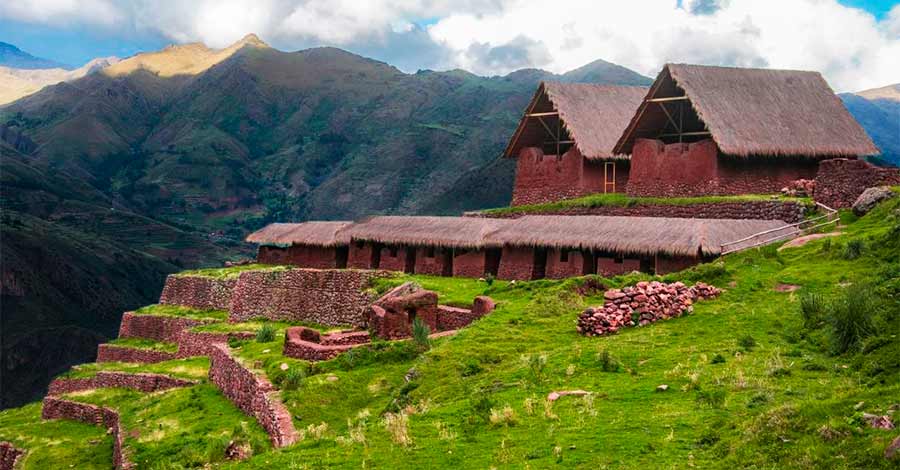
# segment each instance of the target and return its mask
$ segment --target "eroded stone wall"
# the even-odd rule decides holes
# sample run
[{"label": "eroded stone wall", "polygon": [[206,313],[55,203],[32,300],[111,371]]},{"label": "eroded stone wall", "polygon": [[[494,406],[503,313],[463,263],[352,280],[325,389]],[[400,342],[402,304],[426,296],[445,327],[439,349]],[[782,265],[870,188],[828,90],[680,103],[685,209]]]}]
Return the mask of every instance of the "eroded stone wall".
[{"label": "eroded stone wall", "polygon": [[44,398],[42,405],[42,419],[66,419],[104,427],[108,429],[114,440],[113,455],[114,469],[131,469],[135,467],[129,459],[124,447],[124,432],[117,412],[109,408],[48,396]]},{"label": "eroded stone wall", "polygon": [[139,363],[152,363],[161,362],[174,359],[177,357],[175,353],[146,349],[141,349],[119,346],[112,344],[100,344],[98,347],[98,353],[96,362],[116,362]]},{"label": "eroded stone wall", "polygon": [[329,325],[345,325],[362,326],[366,322],[362,310],[374,300],[365,290],[374,278],[388,275],[383,271],[345,270],[318,270],[297,268],[280,271],[249,271],[242,273],[235,288],[230,314],[230,321],[245,321],[255,317],[263,317],[273,320],[306,321]]},{"label": "eroded stone wall", "polygon": [[884,168],[873,165],[863,160],[849,159],[832,159],[821,162],[816,176],[814,196],[815,200],[832,208],[850,208],[862,192],[869,187],[887,185],[900,185],[900,170],[893,168]]},{"label": "eroded stone wall", "polygon": [[25,451],[16,447],[11,443],[3,441],[0,441],[0,470],[13,470],[20,458],[24,455]]},{"label": "eroded stone wall", "polygon": [[193,381],[171,377],[166,375],[146,373],[131,373],[111,371],[99,371],[95,376],[83,378],[56,378],[49,386],[48,395],[55,396],[71,392],[101,388],[125,388],[145,392],[150,392],[194,385]]},{"label": "eroded stone wall", "polygon": [[284,447],[295,443],[299,436],[294,426],[289,411],[284,407],[274,386],[264,377],[259,376],[241,365],[239,361],[230,355],[227,344],[215,343],[211,348],[209,378],[235,406],[256,419],[269,435],[274,447]]},{"label": "eroded stone wall", "polygon": [[232,291],[237,282],[237,278],[225,279],[218,279],[202,276],[178,275],[168,275],[160,299],[159,304],[181,305],[201,309],[212,309],[227,310],[230,306]]},{"label": "eroded stone wall", "polygon": [[206,321],[182,317],[155,315],[144,315],[126,312],[120,322],[119,338],[146,338],[158,341],[177,342],[182,330],[209,322]]}]

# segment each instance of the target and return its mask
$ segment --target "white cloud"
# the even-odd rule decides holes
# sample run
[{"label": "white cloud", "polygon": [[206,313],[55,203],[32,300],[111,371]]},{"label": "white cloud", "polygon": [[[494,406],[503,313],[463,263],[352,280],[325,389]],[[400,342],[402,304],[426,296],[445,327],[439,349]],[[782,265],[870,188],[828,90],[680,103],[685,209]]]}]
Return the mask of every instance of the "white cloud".
[{"label": "white cloud", "polygon": [[842,6],[837,0],[559,0],[366,0],[43,0],[0,0],[0,18],[49,24],[72,23],[113,25],[122,29],[156,32],[176,42],[201,41],[220,48],[253,31],[280,48],[293,49],[318,45],[335,45],[403,64],[405,70],[419,66],[449,68],[459,67],[483,74],[503,74],[520,67],[535,66],[558,72],[567,71],[597,59],[605,59],[653,77],[666,61],[820,70],[837,91],[857,90],[900,82],[900,4],[880,22],[862,10]]},{"label": "white cloud", "polygon": [[602,2],[587,0],[557,0],[550,9],[545,2],[526,0],[508,0],[501,11],[488,15],[453,14],[428,29],[433,38],[452,50],[457,63],[483,73],[506,73],[508,68],[479,68],[480,62],[471,55],[471,45],[505,46],[515,38],[522,37],[544,44],[553,57],[545,68],[557,72],[566,71],[600,57],[653,77],[665,62],[681,62],[819,70],[838,91],[857,90],[900,81],[900,7],[895,7],[881,25],[870,14],[840,5],[834,0],[783,0],[773,1],[727,0],[687,0],[682,7],[674,0],[634,0],[627,2]]},{"label": "white cloud", "polygon": [[121,12],[113,2],[105,0],[6,0],[0,3],[0,19],[8,19],[16,21],[31,23],[58,24],[71,24],[80,23],[96,25],[113,25],[122,20],[123,16]]}]

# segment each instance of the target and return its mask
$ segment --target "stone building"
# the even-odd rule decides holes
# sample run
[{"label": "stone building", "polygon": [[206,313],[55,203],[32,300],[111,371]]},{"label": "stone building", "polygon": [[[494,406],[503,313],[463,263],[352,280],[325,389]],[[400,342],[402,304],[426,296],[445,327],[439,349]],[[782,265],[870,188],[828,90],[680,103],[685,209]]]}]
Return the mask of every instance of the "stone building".
[{"label": "stone building", "polygon": [[265,264],[290,265],[322,269],[333,268],[346,268],[348,263],[349,235],[345,232],[353,223],[344,221],[331,222],[277,223],[269,225],[247,237],[247,242],[258,244],[257,262]]},{"label": "stone building", "polygon": [[620,86],[545,82],[538,87],[504,153],[504,157],[517,159],[512,205],[532,204],[582,196],[593,193],[624,192],[629,178],[628,158],[612,151],[614,145],[647,92],[647,87]]},{"label": "stone building", "polygon": [[612,153],[632,155],[627,193],[636,196],[687,196],[774,193],[798,179],[815,179],[821,160],[837,158],[855,159],[880,152],[818,72],[720,67],[678,64],[667,64],[661,71],[613,149]]}]

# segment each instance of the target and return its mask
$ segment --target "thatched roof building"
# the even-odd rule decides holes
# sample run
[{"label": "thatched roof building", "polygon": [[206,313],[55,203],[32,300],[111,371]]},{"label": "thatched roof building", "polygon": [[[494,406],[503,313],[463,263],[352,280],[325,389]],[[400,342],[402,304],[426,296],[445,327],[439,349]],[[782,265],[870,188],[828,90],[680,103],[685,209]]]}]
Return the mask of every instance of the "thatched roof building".
[{"label": "thatched roof building", "polygon": [[660,73],[612,150],[616,154],[631,154],[636,140],[642,138],[659,139],[665,142],[691,142],[710,137],[722,153],[734,156],[798,156],[820,158],[865,156],[879,153],[878,149],[818,72],[724,67],[680,64],[667,64]]},{"label": "thatched roof building", "polygon": [[[615,158],[613,148],[647,91],[647,87],[542,82],[528,106],[504,153],[504,157],[517,157],[523,147],[536,146],[545,143],[549,148],[545,153],[558,155],[574,145],[586,159],[593,160]],[[552,150],[555,145],[561,147],[559,151]]]},{"label": "thatched roof building", "polygon": [[524,216],[502,227],[490,236],[490,242],[507,246],[558,248],[571,248],[640,255],[663,254],[677,256],[715,256],[720,254],[722,244],[739,240],[764,231],[785,227],[787,223],[775,220],[697,219],[605,216]]},{"label": "thatched roof building", "polygon": [[325,247],[335,247],[349,244],[350,238],[347,229],[352,226],[354,222],[344,221],[313,221],[300,223],[273,223],[249,235],[245,241],[265,246],[279,246],[284,247],[294,245],[303,245]]},{"label": "thatched roof building", "polygon": [[509,220],[463,217],[409,216],[377,216],[356,224],[347,232],[353,241],[367,241],[390,245],[431,246],[445,248],[456,248],[477,249],[500,246],[489,240],[489,235],[501,227],[513,222]]}]

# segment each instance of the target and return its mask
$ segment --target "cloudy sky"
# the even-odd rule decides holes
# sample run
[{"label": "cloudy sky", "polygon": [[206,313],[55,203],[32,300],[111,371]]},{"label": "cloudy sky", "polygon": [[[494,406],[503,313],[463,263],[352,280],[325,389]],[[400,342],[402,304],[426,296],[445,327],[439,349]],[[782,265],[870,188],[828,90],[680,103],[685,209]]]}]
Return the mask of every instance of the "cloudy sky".
[{"label": "cloudy sky", "polygon": [[837,91],[856,91],[900,82],[900,2],[892,0],[340,0],[5,0],[0,3],[0,41],[10,42],[35,55],[77,65],[97,56],[117,55],[121,57],[175,43],[201,41],[213,47],[223,47],[252,31],[276,48],[289,51],[320,45],[336,46],[391,63],[408,72],[426,68],[438,70],[461,68],[483,75],[504,74],[523,67],[537,67],[556,72],[564,72],[598,59],[611,61],[652,77],[667,62],[820,70]]}]

